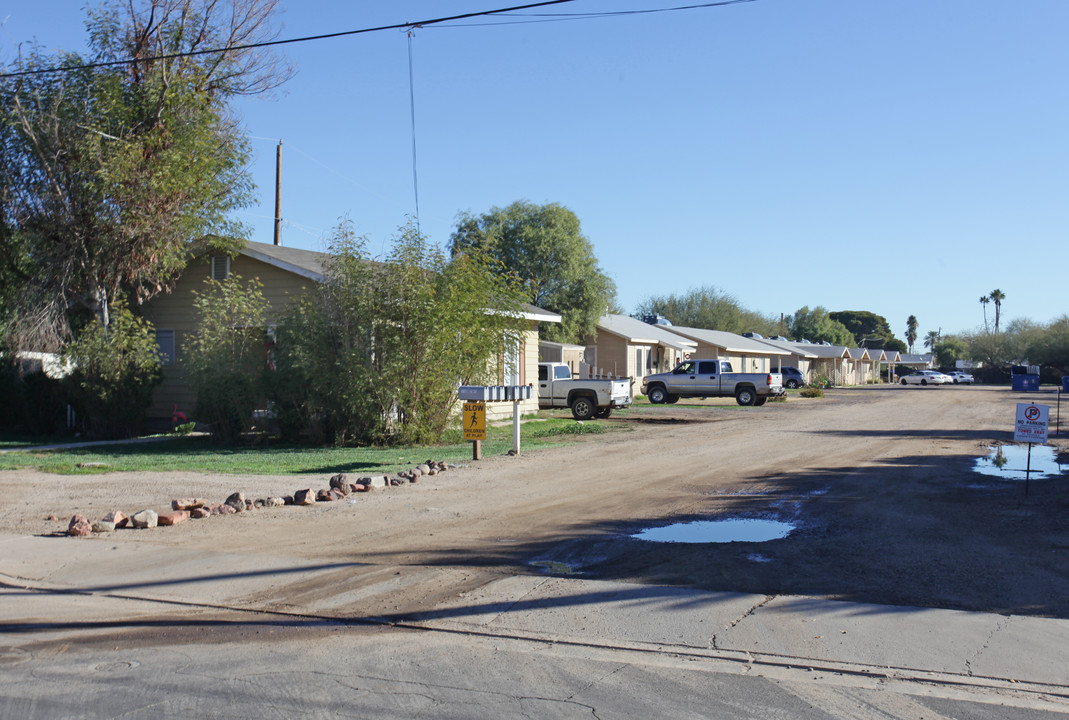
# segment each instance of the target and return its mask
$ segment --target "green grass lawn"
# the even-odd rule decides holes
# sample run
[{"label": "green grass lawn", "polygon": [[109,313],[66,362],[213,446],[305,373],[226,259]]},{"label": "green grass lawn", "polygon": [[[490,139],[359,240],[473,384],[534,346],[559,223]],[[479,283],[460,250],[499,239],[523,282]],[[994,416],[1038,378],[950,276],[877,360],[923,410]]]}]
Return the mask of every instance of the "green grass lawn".
[{"label": "green grass lawn", "polygon": [[[95,473],[118,471],[195,471],[220,474],[332,474],[340,472],[371,475],[393,473],[429,459],[461,463],[471,461],[473,444],[462,440],[460,431],[450,431],[440,446],[326,448],[270,442],[236,447],[224,447],[213,444],[208,437],[169,437],[153,443],[100,445],[91,447],[34,451],[15,451],[0,453],[0,470],[28,468],[59,474]],[[557,413],[540,413],[537,422],[525,422],[521,432],[521,450],[526,452],[565,442],[578,435],[619,431],[621,426],[610,421],[579,423]],[[512,428],[510,424],[490,426],[483,448],[483,457],[505,454],[512,448]],[[27,443],[44,444],[77,440],[69,438],[20,438],[0,436],[0,448],[10,449]]]}]

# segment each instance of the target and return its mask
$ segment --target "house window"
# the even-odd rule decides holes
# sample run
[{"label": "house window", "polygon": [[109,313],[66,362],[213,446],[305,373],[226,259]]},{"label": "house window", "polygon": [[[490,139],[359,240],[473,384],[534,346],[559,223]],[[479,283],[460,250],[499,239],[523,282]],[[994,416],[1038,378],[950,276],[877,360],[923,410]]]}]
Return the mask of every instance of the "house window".
[{"label": "house window", "polygon": [[175,331],[172,329],[159,329],[155,331],[155,336],[158,347],[161,364],[166,365],[173,365],[175,362]]},{"label": "house window", "polygon": [[523,344],[521,339],[517,338],[510,338],[506,340],[503,356],[503,360],[502,385],[518,385],[523,384],[522,377],[522,358]]},{"label": "house window", "polygon": [[230,256],[213,256],[211,259],[211,276],[212,280],[221,282],[227,279],[230,273]]}]

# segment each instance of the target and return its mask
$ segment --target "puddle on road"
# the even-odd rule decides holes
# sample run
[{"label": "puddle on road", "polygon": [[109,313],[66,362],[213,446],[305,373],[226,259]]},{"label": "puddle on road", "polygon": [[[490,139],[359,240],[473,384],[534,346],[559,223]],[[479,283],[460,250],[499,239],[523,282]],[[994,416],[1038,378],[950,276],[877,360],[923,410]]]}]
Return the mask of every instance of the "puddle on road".
[{"label": "puddle on road", "polygon": [[[1026,480],[1026,470],[1029,466],[1027,445],[1002,445],[989,448],[989,455],[976,459],[973,470],[978,473],[1006,480]],[[1057,462],[1057,455],[1054,447],[1042,445],[1032,446],[1029,479],[1042,479],[1060,475],[1069,470],[1069,466]]]},{"label": "puddle on road", "polygon": [[756,519],[731,519],[712,521],[697,521],[647,529],[632,535],[631,538],[655,542],[682,543],[700,543],[763,542],[787,537],[795,528],[793,524],[780,521]]}]

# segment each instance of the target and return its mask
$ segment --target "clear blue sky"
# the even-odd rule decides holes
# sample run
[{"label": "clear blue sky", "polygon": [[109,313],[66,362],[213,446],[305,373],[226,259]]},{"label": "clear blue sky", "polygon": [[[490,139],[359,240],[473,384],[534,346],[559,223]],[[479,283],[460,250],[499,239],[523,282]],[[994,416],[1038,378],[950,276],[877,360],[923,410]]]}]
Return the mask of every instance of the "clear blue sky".
[{"label": "clear blue sky", "polygon": [[[918,316],[921,331],[965,332],[983,325],[979,297],[997,287],[1006,294],[1002,316],[1045,322],[1069,311],[1069,82],[1069,2],[1062,0],[759,0],[725,7],[578,21],[417,29],[412,42],[421,228],[444,247],[459,211],[481,212],[519,200],[562,203],[575,212],[628,312],[646,298],[711,284],[750,309],[777,316],[805,305],[881,313],[901,338],[909,313]],[[272,242],[275,144],[283,139],[283,245],[321,250],[340,217],[348,215],[378,253],[414,210],[407,37],[398,30],[284,47],[298,73],[277,100],[247,99],[237,104],[256,149],[254,172],[262,203],[242,216],[260,242]],[[486,0],[283,1],[283,38],[425,19],[521,3]],[[0,35],[0,61],[13,59],[18,42],[33,38],[49,48],[84,49],[81,2],[38,0],[7,6]],[[579,13],[688,5],[664,0],[580,0],[541,12]]]}]

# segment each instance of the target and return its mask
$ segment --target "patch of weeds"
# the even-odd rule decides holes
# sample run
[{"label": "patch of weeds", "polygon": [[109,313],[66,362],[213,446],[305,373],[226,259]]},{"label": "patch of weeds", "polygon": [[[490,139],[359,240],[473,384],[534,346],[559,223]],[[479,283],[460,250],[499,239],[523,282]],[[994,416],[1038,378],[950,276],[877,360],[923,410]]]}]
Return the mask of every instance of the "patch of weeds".
[{"label": "patch of weeds", "polygon": [[601,434],[603,429],[600,423],[574,421],[576,422],[562,424],[544,428],[539,428],[530,433],[533,437],[542,437],[567,435]]},{"label": "patch of weeds", "polygon": [[806,387],[799,391],[799,396],[807,398],[825,398],[824,388],[820,387]]}]

